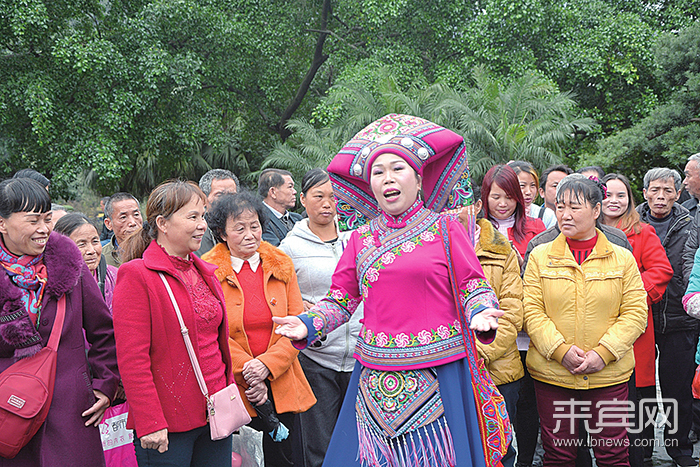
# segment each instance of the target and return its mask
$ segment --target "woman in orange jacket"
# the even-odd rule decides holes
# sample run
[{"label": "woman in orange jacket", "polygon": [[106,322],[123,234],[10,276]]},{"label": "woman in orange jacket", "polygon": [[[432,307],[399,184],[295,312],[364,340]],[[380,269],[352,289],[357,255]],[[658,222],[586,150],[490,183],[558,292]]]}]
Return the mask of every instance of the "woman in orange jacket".
[{"label": "woman in orange jacket", "polygon": [[[215,273],[223,289],[229,323],[229,342],[234,376],[237,383],[246,389],[244,401],[253,420],[250,426],[262,432],[264,427],[254,408],[271,399],[281,423],[291,430],[293,426],[293,414],[308,410],[316,401],[297,358],[298,352],[289,341],[274,333],[272,318],[299,314],[304,310],[293,262],[282,251],[261,240],[263,229],[263,204],[250,193],[244,193],[222,196],[214,205],[208,217],[209,225],[216,236],[223,240],[201,258],[219,267]],[[266,466],[293,466],[292,435],[280,442],[274,442],[271,436],[263,435],[263,448]]]}]

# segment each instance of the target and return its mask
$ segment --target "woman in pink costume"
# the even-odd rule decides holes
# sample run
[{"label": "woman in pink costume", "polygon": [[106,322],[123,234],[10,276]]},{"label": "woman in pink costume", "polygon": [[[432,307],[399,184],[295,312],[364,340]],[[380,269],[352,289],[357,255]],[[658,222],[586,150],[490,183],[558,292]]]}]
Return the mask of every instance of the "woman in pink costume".
[{"label": "woman in pink costume", "polygon": [[[483,343],[493,340],[500,311],[496,309],[498,301],[485,279],[467,232],[457,219],[437,213],[464,203],[470,196],[464,138],[431,122],[404,115],[388,115],[361,131],[341,150],[328,167],[336,196],[341,228],[355,229],[336,269],[328,295],[300,317],[275,318],[277,332],[292,339],[302,349],[350,319],[360,302],[364,303],[364,320],[355,352],[356,367],[323,465],[487,466],[479,426],[460,319],[450,283],[452,270],[469,327]],[[509,443],[507,435],[497,441]]]}]

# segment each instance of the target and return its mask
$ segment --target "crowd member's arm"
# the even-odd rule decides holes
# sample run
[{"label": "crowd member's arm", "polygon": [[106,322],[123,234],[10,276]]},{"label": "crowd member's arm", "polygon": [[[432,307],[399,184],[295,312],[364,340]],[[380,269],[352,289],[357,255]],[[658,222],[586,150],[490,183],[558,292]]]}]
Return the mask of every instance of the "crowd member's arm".
[{"label": "crowd member's arm", "polygon": [[694,264],[690,275],[689,282],[686,293],[683,298],[683,305],[686,312],[689,316],[700,319],[700,249],[698,249],[695,254],[694,259]]},{"label": "crowd member's arm", "polygon": [[539,258],[531,255],[528,259],[523,282],[523,296],[524,313],[523,328],[530,336],[531,342],[542,356],[549,360],[554,359],[560,363],[572,346],[565,343],[565,337],[560,333],[555,324],[547,314],[545,309],[540,269]]},{"label": "crowd member's arm", "polygon": [[626,263],[624,267],[622,282],[623,287],[617,320],[608,328],[601,338],[598,346],[592,349],[600,356],[606,365],[612,361],[616,361],[622,358],[627,352],[631,350],[634,343],[646,328],[648,311],[647,296],[636,262],[632,254],[626,251],[620,250],[620,254],[624,255]]},{"label": "crowd member's arm", "polygon": [[642,237],[642,242],[639,246],[641,250],[640,262],[642,266],[641,278],[648,297],[648,304],[658,303],[662,298],[668,284],[673,276],[673,269],[662,245],[652,226],[645,226],[641,233]]},{"label": "crowd member's arm", "polygon": [[[255,359],[259,361],[265,366],[268,371],[269,375],[265,375],[272,381],[284,374],[290,367],[298,355],[298,350],[294,348],[288,339],[277,339],[266,351]],[[298,316],[303,310],[303,304],[296,274],[292,267],[292,277],[286,285],[287,303],[286,316]],[[243,376],[246,377],[247,369],[244,365],[243,372]]]},{"label": "crowd member's arm", "polygon": [[167,430],[168,426],[156,388],[151,368],[152,364],[150,354],[152,329],[151,325],[150,294],[146,280],[137,260],[122,265],[119,269],[113,300],[113,317],[119,367],[134,423],[137,437],[141,438],[153,434],[148,440],[161,446],[163,440],[161,435],[155,433]]},{"label": "crowd member's arm", "polygon": [[498,322],[498,331],[493,343],[485,345],[480,342],[476,343],[479,356],[483,358],[487,365],[503,356],[507,350],[512,348],[516,340],[518,332],[522,329],[523,319],[523,287],[515,248],[507,257],[502,274],[499,290],[495,290],[499,300],[499,307],[504,313]]},{"label": "crowd member's arm", "polygon": [[86,338],[90,344],[87,357],[91,369],[93,390],[96,400],[92,406],[82,413],[82,417],[87,417],[86,425],[94,424],[96,426],[100,423],[105,412],[116,393],[120,378],[117,366],[116,346],[112,319],[110,311],[102,297],[100,290],[86,265],[83,262],[80,280],[77,286],[82,292],[83,314],[83,325]]},{"label": "crowd member's arm", "polygon": [[686,281],[690,279],[695,262],[695,256],[697,251],[700,246],[700,215],[696,214],[694,218],[691,230],[691,233],[688,237],[685,244],[682,256],[683,262],[683,276]]}]

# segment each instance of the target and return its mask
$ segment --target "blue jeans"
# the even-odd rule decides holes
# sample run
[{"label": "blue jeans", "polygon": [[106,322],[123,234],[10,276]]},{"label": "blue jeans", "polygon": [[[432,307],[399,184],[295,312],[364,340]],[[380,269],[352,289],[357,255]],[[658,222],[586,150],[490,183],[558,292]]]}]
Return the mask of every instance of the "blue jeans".
[{"label": "blue jeans", "polygon": [[[521,380],[518,380],[513,382],[496,386],[497,388],[504,398],[511,423],[514,426],[516,415],[516,408],[520,390]],[[504,467],[512,467],[515,462],[515,456],[516,452],[511,443],[506,454],[501,461]]]},{"label": "blue jeans", "polygon": [[136,456],[139,467],[231,467],[232,457],[232,441],[231,436],[221,440],[211,441],[209,424],[205,426],[181,433],[168,433],[168,450],[162,454],[153,449],[143,449],[139,438],[134,439]]}]

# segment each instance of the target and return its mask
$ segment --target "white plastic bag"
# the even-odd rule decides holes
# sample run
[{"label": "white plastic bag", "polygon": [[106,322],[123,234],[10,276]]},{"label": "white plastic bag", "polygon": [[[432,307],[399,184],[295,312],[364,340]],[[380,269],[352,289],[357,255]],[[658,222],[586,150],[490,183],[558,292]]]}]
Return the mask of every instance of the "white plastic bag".
[{"label": "white plastic bag", "polygon": [[264,457],[262,445],[262,441],[263,433],[255,430],[247,426],[242,426],[237,434],[233,433],[233,451],[242,457],[241,467],[264,467]]}]

